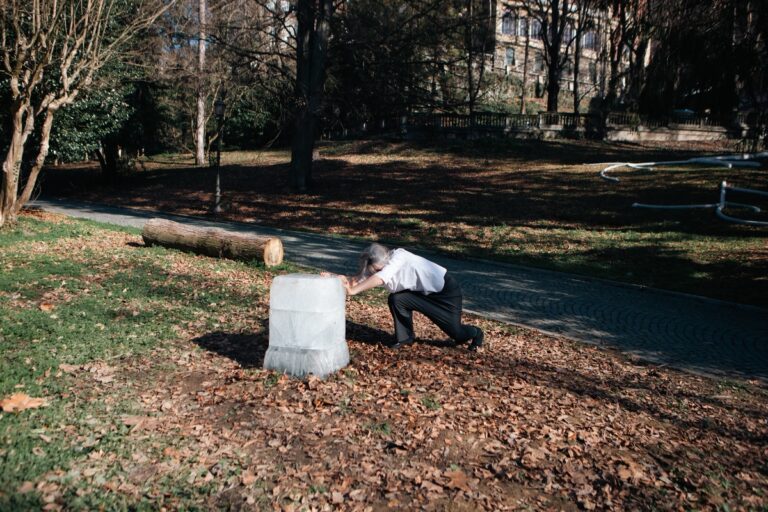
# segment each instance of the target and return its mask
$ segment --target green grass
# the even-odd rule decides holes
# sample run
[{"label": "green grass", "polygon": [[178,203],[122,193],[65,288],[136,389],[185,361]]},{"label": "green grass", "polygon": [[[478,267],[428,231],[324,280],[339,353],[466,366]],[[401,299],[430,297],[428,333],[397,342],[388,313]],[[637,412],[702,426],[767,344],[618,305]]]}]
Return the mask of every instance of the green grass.
[{"label": "green grass", "polygon": [[374,434],[382,436],[390,436],[392,433],[392,428],[388,422],[382,422],[378,423],[374,422],[367,425],[366,427]]},{"label": "green grass", "polygon": [[[147,248],[118,244],[108,252],[91,249],[85,241],[127,231],[107,229],[89,222],[73,221],[56,224],[23,217],[15,227],[0,231],[0,377],[0,398],[18,392],[49,399],[49,406],[15,413],[0,413],[0,510],[36,510],[45,505],[45,497],[65,492],[64,500],[74,509],[156,509],[160,498],[147,496],[138,502],[130,502],[120,493],[94,493],[77,468],[95,450],[129,457],[137,442],[127,437],[128,429],[119,418],[136,412],[135,398],[127,395],[106,403],[100,398],[92,400],[77,380],[90,378],[88,373],[74,375],[58,370],[60,364],[83,365],[97,361],[118,367],[121,360],[158,350],[178,338],[177,329],[198,323],[212,329],[217,315],[247,309],[267,291],[259,285],[235,289],[217,285],[216,271],[250,269],[263,273],[256,265],[198,258],[193,267],[174,268],[174,253],[161,248]],[[47,482],[55,491],[18,492],[25,482]],[[104,473],[94,476],[96,487],[120,468],[105,466]],[[189,503],[198,502],[203,489],[188,493]],[[78,247],[83,242],[81,251],[55,249],[59,242],[68,248]],[[179,493],[187,486],[177,482]]]},{"label": "green grass", "polygon": [[431,411],[435,411],[440,409],[441,405],[435,397],[431,395],[427,395],[421,398],[421,404]]}]

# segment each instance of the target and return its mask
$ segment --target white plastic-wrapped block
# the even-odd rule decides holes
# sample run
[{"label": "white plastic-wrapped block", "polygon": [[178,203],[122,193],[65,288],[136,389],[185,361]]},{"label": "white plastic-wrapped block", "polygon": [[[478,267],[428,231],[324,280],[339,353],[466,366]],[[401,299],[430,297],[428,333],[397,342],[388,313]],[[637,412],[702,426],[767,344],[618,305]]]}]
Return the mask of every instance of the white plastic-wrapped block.
[{"label": "white plastic-wrapped block", "polygon": [[276,370],[298,377],[314,374],[322,379],[349,364],[349,353],[345,335],[345,292],[339,278],[305,274],[290,274],[276,277],[273,281],[270,292],[269,343],[264,362],[264,368]]}]

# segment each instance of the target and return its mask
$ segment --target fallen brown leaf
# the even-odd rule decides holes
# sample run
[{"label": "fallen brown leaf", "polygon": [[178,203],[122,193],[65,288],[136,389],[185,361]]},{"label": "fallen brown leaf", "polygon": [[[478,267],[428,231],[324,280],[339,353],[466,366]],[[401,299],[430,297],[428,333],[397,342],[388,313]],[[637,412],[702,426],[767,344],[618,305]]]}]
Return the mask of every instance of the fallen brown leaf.
[{"label": "fallen brown leaf", "polygon": [[444,473],[444,476],[449,479],[447,487],[451,488],[458,489],[469,492],[471,490],[468,484],[468,480],[467,475],[463,472],[459,470],[449,471]]},{"label": "fallen brown leaf", "polygon": [[47,400],[40,398],[33,398],[24,393],[16,393],[0,401],[0,406],[4,412],[18,412],[27,409],[36,408],[47,405]]},{"label": "fallen brown leaf", "polygon": [[33,491],[35,489],[35,485],[34,483],[29,481],[26,481],[22,483],[22,484],[17,490],[18,493],[23,494]]},{"label": "fallen brown leaf", "polygon": [[257,479],[256,475],[249,470],[246,470],[242,473],[241,478],[242,483],[245,487],[250,485],[257,481]]},{"label": "fallen brown leaf", "polygon": [[63,363],[59,365],[59,369],[67,373],[72,373],[77,371],[81,369],[81,366],[77,365],[71,365],[69,364]]}]

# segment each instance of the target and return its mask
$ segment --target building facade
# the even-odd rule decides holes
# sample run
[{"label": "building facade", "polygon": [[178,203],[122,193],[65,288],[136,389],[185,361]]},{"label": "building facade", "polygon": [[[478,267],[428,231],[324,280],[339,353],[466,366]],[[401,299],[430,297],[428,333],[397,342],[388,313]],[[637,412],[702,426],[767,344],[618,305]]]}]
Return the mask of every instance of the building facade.
[{"label": "building facade", "polygon": [[[542,11],[539,2],[516,1],[512,2],[495,2],[495,17],[494,51],[491,60],[491,68],[496,76],[502,78],[495,94],[506,96],[513,105],[517,97],[516,110],[525,112],[534,109],[543,110],[546,105],[548,70],[545,45],[542,36],[542,18],[548,14]],[[602,97],[605,93],[607,78],[607,55],[611,24],[610,12],[594,9],[581,14],[573,7],[567,16],[568,21],[562,34],[561,54],[565,60],[560,77],[559,111],[573,111],[575,90],[579,97],[580,111],[587,111],[592,99]],[[501,97],[496,97],[495,102],[503,101]],[[579,59],[573,58],[578,51]],[[575,69],[578,60],[578,74]]]}]

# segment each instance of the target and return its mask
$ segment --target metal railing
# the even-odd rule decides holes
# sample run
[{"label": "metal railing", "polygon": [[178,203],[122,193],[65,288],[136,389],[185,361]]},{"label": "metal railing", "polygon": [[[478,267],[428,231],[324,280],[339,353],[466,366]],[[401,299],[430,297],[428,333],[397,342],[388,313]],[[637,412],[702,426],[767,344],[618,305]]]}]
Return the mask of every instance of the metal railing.
[{"label": "metal railing", "polygon": [[493,131],[495,130],[504,131],[516,129],[530,129],[543,127],[582,128],[588,125],[591,119],[597,122],[597,116],[590,114],[556,113],[549,112],[537,114],[512,114],[478,113],[471,116],[462,114],[413,114],[405,117],[402,123],[406,129],[439,129],[450,130],[457,129],[461,130],[472,129]]},{"label": "metal railing", "polygon": [[670,126],[701,127],[719,126],[720,124],[715,120],[707,116],[683,113],[673,113],[668,116],[662,117],[653,117],[641,116],[637,113],[617,112],[612,112],[607,115],[606,124],[609,126],[630,127],[635,128],[642,126],[650,128],[654,128]]},{"label": "metal railing", "polygon": [[[518,132],[523,133],[534,133],[540,130],[599,134],[604,134],[606,129],[636,131],[642,127],[653,129],[657,128],[684,129],[700,127],[719,127],[718,123],[706,116],[698,116],[685,112],[665,117],[650,117],[628,112],[610,112],[604,119],[598,114],[581,114],[558,112],[544,112],[536,114],[510,114],[479,112],[472,115],[447,113],[417,113],[363,124],[360,129],[346,128],[342,131],[336,130],[328,130],[328,137],[337,132],[344,137],[378,133],[438,132],[455,133],[471,132],[502,133]],[[754,127],[759,121],[766,122],[761,116],[752,113],[735,115],[731,127]]]}]

